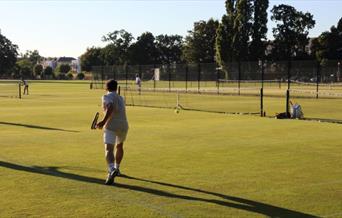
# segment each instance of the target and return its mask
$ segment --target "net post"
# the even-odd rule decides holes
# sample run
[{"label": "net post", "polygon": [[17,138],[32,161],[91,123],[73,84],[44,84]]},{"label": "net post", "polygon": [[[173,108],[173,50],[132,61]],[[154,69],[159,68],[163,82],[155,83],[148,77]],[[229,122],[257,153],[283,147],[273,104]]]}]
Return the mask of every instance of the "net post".
[{"label": "net post", "polygon": [[240,95],[241,81],[241,62],[239,59],[238,64],[238,95]]},{"label": "net post", "polygon": [[156,64],[153,65],[154,74],[153,78],[154,82],[153,80],[153,87],[155,93],[156,90],[156,80],[155,76],[156,72]]},{"label": "net post", "polygon": [[185,90],[187,94],[188,82],[188,64],[186,64],[185,73],[186,73],[185,78],[186,82],[185,80]]},{"label": "net post", "polygon": [[20,100],[21,98],[21,84],[19,81],[18,85],[19,89],[18,87],[18,96]]},{"label": "net post", "polygon": [[171,75],[170,64],[167,64],[168,77],[169,83],[169,92],[171,92]]},{"label": "net post", "polygon": [[142,66],[140,65],[138,65],[139,75],[140,80],[139,95],[141,94],[142,86],[143,82],[142,84]]},{"label": "net post", "polygon": [[261,86],[263,92],[264,84],[264,61],[263,60],[259,60],[259,64],[261,68]]},{"label": "net post", "polygon": [[219,69],[217,66],[216,71],[217,76],[216,74],[217,78],[216,84],[217,86],[217,93],[219,96],[219,90],[220,86],[219,81],[220,77],[219,73]]},{"label": "net post", "polygon": [[128,69],[127,63],[124,67],[125,73],[126,87],[126,91],[128,88],[128,71],[127,67]]},{"label": "net post", "polygon": [[201,70],[201,65],[199,62],[198,67],[198,93],[200,93],[200,86],[201,76],[200,78]]},{"label": "net post", "polygon": [[122,87],[118,86],[118,95],[122,94],[121,93],[121,88]]},{"label": "net post", "polygon": [[263,88],[261,88],[260,91],[260,116],[263,117],[264,115],[263,99]]},{"label": "net post", "polygon": [[176,109],[180,108],[179,107],[179,93],[178,90],[176,96],[177,94],[176,98],[177,97],[176,105]]},{"label": "net post", "polygon": [[289,113],[289,105],[290,97],[290,93],[289,89],[287,89],[286,94],[286,113],[287,117]]},{"label": "net post", "polygon": [[321,63],[317,62],[317,66],[316,79],[316,99],[320,98],[319,97],[319,93],[318,95],[319,92],[319,88],[320,76],[320,64]]}]

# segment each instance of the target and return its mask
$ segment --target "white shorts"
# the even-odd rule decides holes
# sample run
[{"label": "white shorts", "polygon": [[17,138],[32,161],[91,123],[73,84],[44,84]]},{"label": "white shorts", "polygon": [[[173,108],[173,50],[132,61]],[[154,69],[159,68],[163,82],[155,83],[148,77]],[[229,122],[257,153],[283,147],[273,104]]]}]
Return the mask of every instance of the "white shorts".
[{"label": "white shorts", "polygon": [[109,130],[105,129],[104,132],[103,136],[104,138],[104,144],[112,144],[114,145],[122,143],[125,141],[127,135],[127,131],[114,131],[116,132]]}]

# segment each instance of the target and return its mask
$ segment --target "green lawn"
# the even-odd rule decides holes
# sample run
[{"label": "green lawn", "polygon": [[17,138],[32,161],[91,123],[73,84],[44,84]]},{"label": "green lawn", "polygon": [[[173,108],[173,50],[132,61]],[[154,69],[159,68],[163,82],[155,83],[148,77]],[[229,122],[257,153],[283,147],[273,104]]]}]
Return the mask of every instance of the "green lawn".
[{"label": "green lawn", "polygon": [[[0,98],[0,217],[165,217],[313,217],[317,216],[334,217],[342,217],[342,140],[341,135],[342,125],[295,120],[279,120],[255,116],[229,115],[189,111],[182,110],[178,115],[170,109],[127,107],[130,129],[125,148],[125,156],[120,170],[126,175],[117,178],[114,186],[103,186],[106,170],[101,131],[90,131],[91,120],[95,112],[100,110],[100,97],[104,92],[100,90],[89,90],[89,83],[31,83],[29,95],[20,100],[13,98]],[[272,98],[266,100],[271,111],[283,110],[283,99]],[[338,104],[330,107],[342,107]]]}]

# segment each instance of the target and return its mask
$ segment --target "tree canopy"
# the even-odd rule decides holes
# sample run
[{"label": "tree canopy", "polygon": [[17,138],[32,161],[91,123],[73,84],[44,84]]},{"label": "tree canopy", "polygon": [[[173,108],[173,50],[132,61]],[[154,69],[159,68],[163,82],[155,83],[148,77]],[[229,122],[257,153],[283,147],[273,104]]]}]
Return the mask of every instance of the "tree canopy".
[{"label": "tree canopy", "polygon": [[315,20],[313,19],[313,15],[308,12],[304,13],[300,11],[298,11],[293,7],[288,5],[280,4],[282,5],[274,6],[271,11],[272,13],[271,19],[276,22],[277,26],[273,28],[274,42],[274,50],[272,53],[273,56],[278,59],[287,59],[291,57],[298,56],[296,57],[302,56],[305,52],[305,47],[308,43],[308,38],[309,30],[313,28],[315,24]]},{"label": "tree canopy", "polygon": [[17,60],[18,51],[18,46],[14,44],[8,39],[4,36],[5,35],[0,34],[0,77],[5,74],[8,74],[11,69],[15,67],[15,64]]}]

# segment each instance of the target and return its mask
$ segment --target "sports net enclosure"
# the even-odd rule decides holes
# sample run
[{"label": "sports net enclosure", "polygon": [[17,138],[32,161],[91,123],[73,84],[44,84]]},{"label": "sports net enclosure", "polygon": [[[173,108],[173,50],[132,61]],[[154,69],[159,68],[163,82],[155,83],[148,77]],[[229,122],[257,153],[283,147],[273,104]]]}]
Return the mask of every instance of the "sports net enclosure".
[{"label": "sports net enclosure", "polygon": [[0,80],[0,97],[20,98],[21,98],[21,82],[16,80]]},{"label": "sports net enclosure", "polygon": [[[337,108],[342,108],[342,77],[339,62],[335,60],[331,60],[320,66],[316,61],[281,61],[273,62],[269,61],[230,63],[223,67],[218,67],[216,63],[202,64],[133,65],[93,66],[91,88],[104,88],[104,81],[111,79],[117,80],[125,94],[127,105],[134,105],[167,108],[173,108],[179,105],[184,109],[226,113],[261,114],[265,112],[270,115],[287,110],[288,101],[297,102],[301,104],[307,118],[312,118],[342,120],[342,115]],[[136,75],[142,80],[140,87],[135,83]],[[287,100],[287,90],[289,95]]]}]

